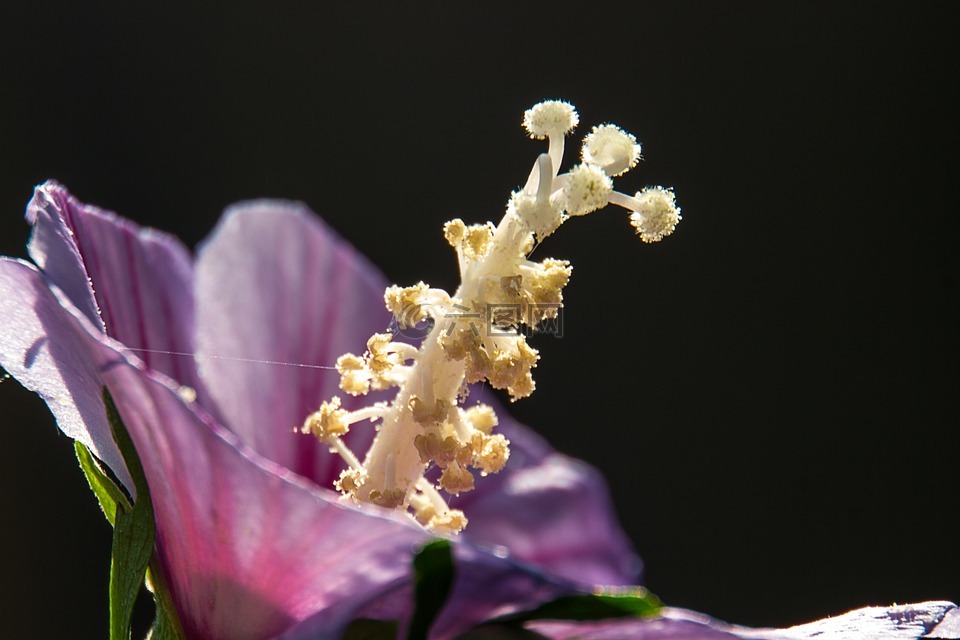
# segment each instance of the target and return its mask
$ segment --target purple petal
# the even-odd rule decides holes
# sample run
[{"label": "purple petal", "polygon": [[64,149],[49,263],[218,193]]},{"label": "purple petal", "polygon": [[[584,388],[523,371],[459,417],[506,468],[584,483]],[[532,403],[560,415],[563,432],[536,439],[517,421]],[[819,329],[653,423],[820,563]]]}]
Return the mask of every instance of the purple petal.
[{"label": "purple petal", "polygon": [[[955,604],[943,601],[932,601],[918,604],[883,607],[871,607],[855,610],[842,615],[785,629],[779,632],[780,636],[787,639],[852,640],[867,638],[874,639],[909,639],[922,637],[935,630],[938,638],[960,638],[956,625],[957,608]],[[942,628],[938,626],[941,622],[947,622]]]},{"label": "purple petal", "polygon": [[29,246],[30,254],[46,275],[95,325],[105,324],[107,333],[133,350],[150,368],[170,376],[181,384],[197,389],[199,382],[192,356],[194,349],[194,303],[192,291],[193,267],[189,252],[176,238],[152,229],[143,229],[114,214],[79,202],[57,183],[47,182],[36,189],[34,197],[28,206],[27,218],[35,228]]},{"label": "purple petal", "polygon": [[464,510],[470,522],[464,534],[466,539],[478,545],[506,549],[513,559],[536,566],[549,573],[586,586],[638,584],[642,563],[619,525],[602,475],[591,466],[552,451],[542,440],[509,418],[504,411],[498,409],[501,424],[499,428],[511,441],[511,457],[505,470],[497,475],[480,479],[474,492],[464,495],[455,505]]},{"label": "purple petal", "polygon": [[620,618],[608,620],[584,622],[554,621],[538,621],[526,623],[525,628],[552,640],[732,640],[746,638],[760,638],[772,640],[779,638],[772,630],[756,630],[732,626],[712,619],[707,616],[683,610],[666,609],[661,617],[650,619]]},{"label": "purple petal", "polygon": [[[448,599],[430,630],[430,640],[446,640],[454,638],[487,620],[532,609],[557,598],[581,592],[575,585],[557,580],[539,572],[477,549],[467,544],[455,543],[453,548],[456,573],[454,584]],[[414,598],[411,580],[402,580],[380,593],[364,607],[352,610],[355,617],[400,621],[401,638],[410,620],[412,602]],[[333,636],[323,633],[329,629],[327,621],[310,620],[284,635],[282,640],[311,640]]]},{"label": "purple petal", "polygon": [[928,632],[924,637],[927,638],[937,638],[956,639],[960,638],[960,607],[954,607],[947,612],[940,620],[933,629]]},{"label": "purple petal", "polygon": [[81,207],[57,182],[49,181],[35,189],[34,196],[27,208],[26,217],[33,230],[28,246],[29,255],[44,273],[47,278],[63,291],[67,298],[96,326],[102,326],[89,275],[72,230],[64,219],[64,213]]},{"label": "purple petal", "polygon": [[333,627],[346,623],[352,602],[359,606],[386,587],[409,577],[411,551],[429,539],[428,534],[405,518],[377,508],[361,510],[341,503],[334,491],[321,490],[248,450],[231,434],[193,406],[186,405],[176,391],[102,341],[93,345],[99,366],[138,451],[147,476],[156,515],[158,550],[186,635],[191,638],[261,639],[273,636],[314,615],[329,616]]},{"label": "purple petal", "polygon": [[[798,640],[815,638],[819,640],[840,640],[919,639],[933,630],[939,633],[941,624],[957,611],[956,605],[948,602],[928,602],[914,605],[864,608],[842,615],[786,629],[752,629],[731,625],[714,620],[704,615],[681,609],[665,609],[660,617],[648,620],[622,619],[593,622],[540,621],[527,623],[526,628],[553,640],[728,640],[733,639]],[[952,638],[958,635],[942,635],[937,637]]]},{"label": "purple petal", "polygon": [[101,392],[102,384],[83,332],[64,307],[70,301],[61,301],[50,291],[42,274],[32,265],[23,261],[0,257],[0,320],[5,328],[0,334],[0,364],[25,387],[39,394],[51,409],[61,430],[68,436],[81,442],[89,448],[114,471],[129,490],[134,491],[129,475],[113,439],[105,416]]},{"label": "purple petal", "polygon": [[549,601],[578,592],[576,586],[482,551],[465,544],[455,546],[455,557],[457,576],[450,598],[431,629],[430,637],[435,640],[453,638],[486,620],[533,609]]},{"label": "purple petal", "polygon": [[[339,459],[313,439],[293,432],[325,400],[339,393],[337,372],[314,367],[330,367],[343,352],[363,353],[368,337],[387,328],[390,319],[382,301],[385,283],[373,267],[300,204],[260,201],[230,207],[208,242],[200,249],[197,266],[198,346],[204,381],[228,427],[256,452],[328,488],[342,468]],[[365,423],[354,428],[346,442],[362,456],[373,436],[373,426]],[[354,408],[369,400],[345,397],[344,408]]]},{"label": "purple petal", "polygon": [[103,383],[109,386],[141,457],[152,493],[158,529],[158,546],[168,582],[189,638],[262,638],[272,636],[303,619],[326,611],[334,628],[347,622],[350,602],[363,604],[386,586],[408,577],[412,549],[430,538],[421,528],[375,508],[364,513],[341,504],[333,491],[320,491],[250,452],[241,452],[235,438],[187,405],[173,389],[115,350],[123,347],[100,334],[84,315],[53,295],[35,266],[22,261],[0,258],[0,315],[11,329],[0,336],[0,357],[5,368],[48,402],[64,432],[88,445],[131,486],[111,436],[100,397]]},{"label": "purple petal", "polygon": [[[368,336],[387,327],[389,316],[382,306],[383,278],[303,207],[286,203],[258,202],[232,207],[198,258],[199,352],[218,357],[203,359],[203,375],[227,425],[259,453],[328,487],[343,466],[319,444],[290,433],[321,401],[339,393],[336,372],[268,363],[275,362],[330,365],[344,351],[363,352]],[[616,521],[603,480],[594,469],[553,453],[547,444],[500,412],[506,434],[513,440],[511,462],[499,476],[480,479],[477,491],[459,503],[471,520],[466,539],[488,546],[507,545],[514,558],[589,584],[633,584],[638,578],[640,563]],[[359,424],[351,433],[349,443],[360,456],[366,449],[374,431]],[[346,398],[348,408],[356,405],[354,399]]]}]

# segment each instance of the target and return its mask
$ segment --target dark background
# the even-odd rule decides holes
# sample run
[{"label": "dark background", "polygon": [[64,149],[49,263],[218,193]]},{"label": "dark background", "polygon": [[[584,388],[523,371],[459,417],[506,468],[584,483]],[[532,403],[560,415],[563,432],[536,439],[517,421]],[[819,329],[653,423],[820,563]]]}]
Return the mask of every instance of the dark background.
[{"label": "dark background", "polygon": [[[579,5],[501,3],[451,7],[428,3],[243,3],[20,2],[0,9],[0,253],[23,256],[28,230],[21,216],[34,184],[57,177],[79,197],[198,243],[230,202],[263,195],[304,200],[398,282],[455,286],[455,262],[439,231],[445,219],[498,220],[509,192],[522,183],[541,146],[523,138],[521,111],[542,98],[562,97],[579,106],[583,125],[615,121],[644,142],[645,163],[617,183],[625,192],[656,183],[674,187],[685,216],[676,234],[658,246],[642,246],[618,209],[571,222],[539,251],[574,262],[563,339],[539,338],[538,393],[510,409],[563,450],[605,470],[624,524],[646,562],[646,583],[666,601],[747,625],[789,625],[864,605],[960,598],[960,551],[957,544],[958,362],[958,25],[949,3],[886,5],[871,3],[638,3]],[[5,454],[0,470],[0,611],[9,636],[105,637],[110,532],[75,465],[72,449],[40,401],[9,380],[0,385],[0,422]]]}]

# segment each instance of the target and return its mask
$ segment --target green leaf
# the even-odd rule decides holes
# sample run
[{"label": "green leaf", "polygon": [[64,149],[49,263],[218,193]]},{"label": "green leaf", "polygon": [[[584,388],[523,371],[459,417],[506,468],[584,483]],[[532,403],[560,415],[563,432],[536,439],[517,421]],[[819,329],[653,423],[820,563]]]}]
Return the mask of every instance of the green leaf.
[{"label": "green leaf", "polygon": [[118,508],[128,511],[132,509],[132,505],[123,491],[116,485],[86,446],[75,440],[75,451],[78,461],[91,489],[97,498],[102,511],[109,523],[113,526],[116,518],[116,512]]},{"label": "green leaf", "polygon": [[345,632],[342,640],[396,640],[398,625],[397,621],[387,621],[368,619],[358,619],[350,623]]},{"label": "green leaf", "polygon": [[413,561],[414,573],[414,587],[415,605],[406,640],[426,640],[430,627],[446,601],[454,580],[455,574],[450,541],[442,539],[437,539],[423,546],[415,556]]},{"label": "green leaf", "polygon": [[156,618],[153,626],[148,636],[148,640],[183,640],[184,635],[180,626],[176,610],[165,581],[157,563],[155,556],[151,561],[146,573],[146,586],[153,595],[156,608]]},{"label": "green leaf", "polygon": [[153,553],[155,537],[155,521],[149,487],[137,453],[109,392],[103,388],[103,399],[111,431],[133,481],[138,498],[133,503],[125,491],[109,476],[101,464],[83,443],[75,442],[75,451],[81,468],[107,520],[114,528],[111,561],[109,593],[110,613],[110,640],[130,640],[130,615],[144,581],[154,597],[156,605],[156,620],[148,637],[152,640],[181,640],[183,635],[170,594]]},{"label": "green leaf", "polygon": [[543,619],[585,621],[625,617],[651,617],[657,615],[662,607],[661,601],[653,594],[641,587],[632,587],[625,589],[610,590],[603,593],[562,597],[544,604],[533,610],[507,616],[497,622],[523,622]]},{"label": "green leaf", "polygon": [[110,640],[130,640],[130,619],[133,607],[145,577],[147,566],[153,553],[155,534],[154,514],[147,481],[132,441],[121,419],[109,392],[104,387],[103,398],[111,430],[135,486],[137,498],[130,509],[117,508],[115,514],[109,589],[110,611]]}]

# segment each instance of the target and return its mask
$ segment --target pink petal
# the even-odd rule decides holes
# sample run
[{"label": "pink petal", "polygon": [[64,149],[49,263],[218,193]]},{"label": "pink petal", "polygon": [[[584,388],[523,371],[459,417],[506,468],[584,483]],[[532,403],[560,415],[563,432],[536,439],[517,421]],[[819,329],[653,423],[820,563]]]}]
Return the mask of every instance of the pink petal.
[{"label": "pink petal", "polygon": [[479,479],[475,491],[463,495],[455,504],[464,511],[470,522],[465,532],[465,539],[485,547],[504,547],[513,559],[530,564],[544,571],[588,587],[595,585],[629,585],[638,583],[642,563],[618,523],[605,481],[598,471],[585,463],[554,452],[543,441],[515,422],[502,410],[498,410],[501,424],[498,429],[511,440],[511,457],[506,469],[498,475]]},{"label": "pink petal", "polygon": [[[905,640],[925,637],[955,638],[960,637],[942,625],[958,611],[955,604],[947,602],[927,602],[921,604],[859,609],[846,614],[786,629],[752,629],[731,625],[714,620],[704,615],[680,609],[665,609],[662,616],[651,620],[622,619],[592,622],[542,621],[527,623],[525,627],[552,640],[714,640],[740,639],[793,640],[815,639],[820,640]],[[939,635],[927,636],[931,632]]]},{"label": "pink petal", "polygon": [[[447,601],[431,627],[429,637],[433,640],[450,640],[489,619],[534,609],[549,601],[579,592],[576,586],[556,579],[513,562],[479,550],[467,544],[454,543],[455,580]],[[357,617],[400,621],[400,637],[404,637],[412,613],[413,591],[410,580],[402,580],[380,593],[363,607],[353,613]],[[316,620],[310,620],[283,635],[281,640],[310,640],[329,637],[329,620],[319,615]]]},{"label": "pink petal", "polygon": [[27,388],[39,394],[51,409],[61,430],[68,436],[81,442],[89,448],[115,472],[128,489],[133,490],[132,482],[110,432],[102,401],[102,384],[82,331],[62,306],[70,301],[61,301],[51,292],[41,273],[32,264],[0,256],[0,321],[5,329],[0,333],[0,365]]},{"label": "pink petal", "polygon": [[943,600],[916,604],[884,607],[871,607],[855,610],[845,614],[785,629],[779,632],[780,637],[790,640],[810,639],[825,640],[894,639],[908,639],[924,637],[951,638],[960,638],[960,631],[956,624],[958,610],[955,604]]},{"label": "pink petal", "polygon": [[49,181],[36,188],[33,198],[27,207],[26,218],[33,229],[28,248],[29,255],[44,273],[91,322],[98,326],[102,326],[97,305],[90,282],[89,275],[72,230],[64,219],[64,212],[80,207],[58,183]]},{"label": "pink petal", "polygon": [[255,454],[194,406],[186,405],[176,391],[102,342],[94,345],[99,366],[137,449],[151,489],[157,524],[157,544],[167,579],[188,638],[262,639],[273,636],[314,615],[328,617],[328,627],[340,627],[350,619],[353,610],[396,581],[409,580],[411,553],[431,536],[405,518],[377,508],[360,509],[342,504],[335,492],[320,489]]},{"label": "pink petal", "polygon": [[538,621],[526,623],[525,628],[552,640],[737,640],[745,638],[772,640],[779,638],[773,630],[757,630],[734,626],[714,620],[707,616],[683,610],[666,609],[660,617],[650,619],[620,618],[607,620],[578,622],[562,621]]},{"label": "pink petal", "polygon": [[[323,400],[339,394],[349,407],[360,404],[339,391],[337,373],[310,368],[251,362],[245,360],[329,365],[346,350],[361,354],[371,333],[385,330],[390,319],[381,302],[386,280],[300,205],[263,201],[232,207],[198,258],[199,352],[222,357],[205,359],[202,374],[228,426],[259,453],[328,487],[342,467],[338,459],[311,440],[290,433]],[[573,580],[594,584],[633,584],[638,578],[640,563],[617,522],[602,477],[591,467],[554,453],[546,443],[499,411],[504,429],[512,441],[512,460],[501,474],[478,480],[478,489],[458,503],[471,520],[466,539],[486,546],[505,545],[516,559]],[[374,432],[366,422],[353,428],[349,444],[362,456]]]},{"label": "pink petal", "polygon": [[35,228],[29,246],[30,254],[46,275],[97,326],[104,322],[107,334],[124,343],[150,367],[171,377],[181,384],[197,389],[199,382],[192,355],[194,348],[194,303],[192,290],[193,268],[190,254],[176,238],[155,230],[142,228],[110,212],[79,202],[57,183],[47,182],[37,188],[27,210],[27,218]]},{"label": "pink petal", "polygon": [[[330,366],[346,351],[363,354],[368,337],[387,328],[390,319],[382,301],[384,281],[374,268],[300,204],[275,201],[260,201],[231,206],[206,244],[200,248],[197,266],[198,342],[203,378],[227,426],[258,453],[328,488],[343,468],[339,460],[313,439],[293,432],[324,401],[335,395],[344,396],[346,409],[362,405],[339,390],[337,372],[313,367]],[[355,426],[347,441],[362,456],[373,436],[373,425],[365,423]]]},{"label": "pink petal", "polygon": [[486,620],[534,609],[544,603],[576,592],[576,586],[487,553],[482,553],[467,545],[460,545],[454,550],[458,573],[450,598],[431,629],[430,637],[435,640],[453,638]]}]

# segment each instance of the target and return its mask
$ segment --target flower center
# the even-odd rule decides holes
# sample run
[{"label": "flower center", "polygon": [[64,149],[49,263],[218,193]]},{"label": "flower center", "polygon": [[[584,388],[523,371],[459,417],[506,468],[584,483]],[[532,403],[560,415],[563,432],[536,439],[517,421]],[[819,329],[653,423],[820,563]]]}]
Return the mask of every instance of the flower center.
[{"label": "flower center", "polygon": [[[339,397],[334,397],[305,419],[301,432],[315,435],[348,464],[335,486],[351,500],[407,511],[426,527],[440,533],[457,533],[468,524],[462,511],[450,508],[441,492],[454,495],[474,489],[476,472],[483,476],[500,471],[509,459],[509,440],[494,431],[498,420],[492,408],[479,402],[467,407],[470,384],[484,382],[507,392],[513,401],[530,395],[536,387],[531,373],[540,356],[528,343],[523,331],[556,318],[562,306],[562,290],[572,274],[569,262],[560,260],[529,261],[528,257],[535,245],[551,234],[570,217],[588,214],[613,203],[632,211],[630,221],[645,242],[653,242],[671,234],[681,216],[671,191],[655,186],[630,197],[613,190],[612,178],[626,172],[640,160],[640,147],[633,136],[612,125],[597,126],[585,137],[579,165],[558,176],[564,150],[564,138],[579,122],[573,106],[559,101],[546,101],[526,111],[523,122],[531,138],[549,140],[549,152],[538,156],[524,188],[512,194],[501,222],[469,225],[458,218],[444,224],[444,236],[457,253],[461,283],[453,295],[422,283],[407,287],[391,286],[385,292],[385,303],[396,319],[398,334],[373,334],[363,355],[345,354],[336,361],[342,391],[355,396],[396,386],[397,394],[390,403],[375,403],[354,412],[342,409]],[[367,420],[380,422],[377,435],[362,462],[341,440],[353,425]],[[399,341],[404,329],[425,324],[432,326],[419,347]]]}]

